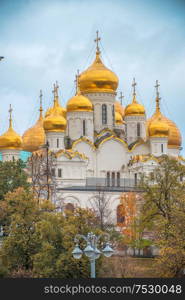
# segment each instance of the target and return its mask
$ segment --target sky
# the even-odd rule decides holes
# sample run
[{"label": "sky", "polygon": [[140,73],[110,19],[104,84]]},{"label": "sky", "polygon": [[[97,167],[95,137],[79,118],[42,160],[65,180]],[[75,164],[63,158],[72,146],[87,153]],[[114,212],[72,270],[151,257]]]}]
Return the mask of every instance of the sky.
[{"label": "sky", "polygon": [[0,55],[5,57],[0,63],[0,134],[6,130],[8,125],[8,111],[10,102],[13,108],[14,127],[18,133],[23,134],[26,129],[34,124],[38,117],[39,101],[39,93],[41,88],[43,92],[43,106],[45,111],[52,104],[53,98],[52,90],[54,83],[57,79],[60,88],[59,93],[62,106],[75,94],[75,75],[78,69],[82,72],[91,64],[95,56],[95,44],[96,30],[98,30],[101,38],[100,46],[102,58],[106,66],[113,70],[119,78],[118,97],[121,90],[124,95],[123,106],[131,102],[133,77],[135,77],[137,84],[136,88],[138,101],[145,105],[148,118],[155,111],[155,79],[160,81],[161,110],[167,117],[174,121],[181,130],[183,145],[182,155],[185,155],[185,9],[185,1],[179,0],[116,0],[112,1],[106,0],[26,0],[0,0]]}]

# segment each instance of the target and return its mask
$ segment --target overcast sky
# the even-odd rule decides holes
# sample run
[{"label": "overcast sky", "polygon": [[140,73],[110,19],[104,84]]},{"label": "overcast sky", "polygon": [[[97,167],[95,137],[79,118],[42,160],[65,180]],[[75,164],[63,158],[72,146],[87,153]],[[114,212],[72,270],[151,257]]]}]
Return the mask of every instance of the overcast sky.
[{"label": "overcast sky", "polygon": [[[38,119],[39,97],[39,90],[43,89],[43,105],[45,110],[52,102],[52,86],[57,79],[60,86],[59,96],[63,106],[74,93],[74,78],[77,69],[83,70],[91,64],[95,54],[95,45],[94,40],[97,28],[100,32],[102,57],[105,64],[115,72],[119,78],[118,92],[122,90],[125,96],[124,105],[128,104],[131,100],[131,84],[134,76],[137,82],[137,88],[138,100],[145,105],[148,117],[154,112],[155,104],[155,80],[158,79],[160,83],[161,105],[163,113],[177,124],[181,131],[185,149],[185,6],[184,1],[178,0],[154,0],[125,0],[120,1],[96,0],[91,1],[75,0],[68,1],[58,0],[21,0],[0,0],[0,55],[6,56],[4,60],[0,62],[0,133],[7,129],[8,109],[10,102],[13,107],[14,127],[21,134]],[[185,154],[184,149],[181,154]]]}]

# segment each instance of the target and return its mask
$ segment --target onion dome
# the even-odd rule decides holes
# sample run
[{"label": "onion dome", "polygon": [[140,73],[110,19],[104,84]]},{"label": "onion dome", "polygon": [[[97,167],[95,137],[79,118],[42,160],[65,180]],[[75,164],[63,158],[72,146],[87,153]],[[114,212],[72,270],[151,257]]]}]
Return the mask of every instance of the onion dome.
[{"label": "onion dome", "polygon": [[99,48],[98,43],[100,39],[98,36],[98,32],[97,34],[97,39],[95,40],[97,43],[96,57],[94,61],[90,67],[88,69],[81,73],[79,80],[80,84],[80,89],[82,93],[93,93],[100,92],[111,93],[115,93],[116,89],[117,89],[119,80],[115,73],[113,72],[104,65],[100,57],[100,52]]},{"label": "onion dome", "polygon": [[132,116],[141,115],[145,115],[145,110],[144,106],[138,103],[136,99],[136,95],[135,86],[136,86],[135,77],[133,80],[133,85],[132,83],[133,89],[133,98],[132,103],[126,106],[125,111],[125,116]]},{"label": "onion dome", "polygon": [[152,137],[168,137],[169,129],[168,125],[164,122],[160,116],[157,118],[152,122],[151,123],[148,128],[149,132],[149,136]]},{"label": "onion dome", "polygon": [[76,95],[70,99],[68,100],[67,105],[67,112],[68,112],[87,111],[85,112],[93,111],[93,107],[91,101],[86,97],[82,95],[79,86],[79,75],[76,75]]},{"label": "onion dome", "polygon": [[45,142],[45,132],[43,126],[43,121],[42,110],[43,112],[42,105],[42,92],[40,92],[40,107],[39,112],[40,110],[40,114],[39,118],[34,126],[30,128],[26,131],[25,132],[22,137],[23,141],[23,150],[26,151],[32,152],[38,150],[40,146],[42,146]]},{"label": "onion dome", "polygon": [[56,97],[56,87],[54,90],[55,95],[54,93],[54,105],[50,114],[44,119],[43,124],[44,130],[47,132],[61,132],[65,131],[67,123],[65,118],[64,117],[61,113],[61,109],[60,111],[59,108]]},{"label": "onion dome", "polygon": [[[53,89],[54,97],[54,101],[56,102],[55,105],[59,114],[65,118],[66,118],[66,109],[61,106],[59,102],[58,89],[59,87],[57,81],[55,86],[55,83],[54,86],[54,91]],[[53,107],[52,107],[48,109],[45,114],[45,118],[49,116],[52,112],[53,111]]]},{"label": "onion dome", "polygon": [[159,85],[157,80],[156,82],[156,86],[155,86],[157,91],[156,102],[156,110],[154,114],[151,118],[147,120],[147,124],[148,130],[149,132],[149,128],[154,121],[160,116],[161,120],[168,126],[168,148],[172,148],[177,149],[181,146],[182,140],[180,131],[174,122],[170,120],[161,113],[160,108],[160,99],[158,89]]},{"label": "onion dome", "polygon": [[122,125],[124,123],[122,117],[120,113],[115,111],[115,124],[118,125]]},{"label": "onion dome", "polygon": [[0,136],[0,150],[9,150],[7,149],[21,150],[22,148],[22,140],[21,136],[18,135],[14,130],[12,124],[12,115],[11,117],[12,109],[10,104],[10,109],[9,111],[10,115],[9,124],[9,128],[4,134]]}]

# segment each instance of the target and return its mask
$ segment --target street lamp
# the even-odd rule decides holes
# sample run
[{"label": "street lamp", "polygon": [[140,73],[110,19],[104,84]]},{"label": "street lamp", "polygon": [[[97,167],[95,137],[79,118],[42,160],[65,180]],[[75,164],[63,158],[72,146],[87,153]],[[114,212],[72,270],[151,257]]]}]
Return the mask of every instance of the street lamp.
[{"label": "street lamp", "polygon": [[[81,258],[83,253],[89,258],[91,265],[91,278],[95,278],[96,277],[95,272],[95,260],[99,258],[101,254],[102,254],[107,257],[110,257],[114,252],[114,251],[111,247],[109,241],[109,237],[110,237],[108,233],[97,236],[91,232],[86,236],[78,234],[76,235],[74,240],[76,245],[75,246],[74,250],[72,252],[73,256],[75,259],[79,259]],[[107,242],[105,247],[101,252],[97,247],[98,242],[103,235],[105,235],[107,239]],[[82,251],[79,246],[79,240],[81,239],[85,240],[87,244],[84,250]]]}]

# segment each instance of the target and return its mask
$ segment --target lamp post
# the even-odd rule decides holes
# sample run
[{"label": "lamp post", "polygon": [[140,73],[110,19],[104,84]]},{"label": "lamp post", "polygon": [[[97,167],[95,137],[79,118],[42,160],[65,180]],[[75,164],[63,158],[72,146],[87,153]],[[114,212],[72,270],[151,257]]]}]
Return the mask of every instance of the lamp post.
[{"label": "lamp post", "polygon": [[[102,254],[107,257],[110,257],[114,252],[114,251],[111,247],[109,241],[109,237],[110,237],[108,233],[97,236],[91,232],[86,236],[79,234],[76,235],[74,241],[76,245],[73,251],[72,252],[74,258],[76,259],[80,259],[83,253],[89,258],[91,266],[91,278],[95,278],[96,277],[95,264],[95,260],[99,258],[101,254]],[[106,237],[107,241],[106,240],[106,245],[102,251],[101,251],[97,248],[98,242],[103,235]],[[85,240],[87,244],[84,250],[82,251],[79,246],[79,240],[81,239]]]}]

